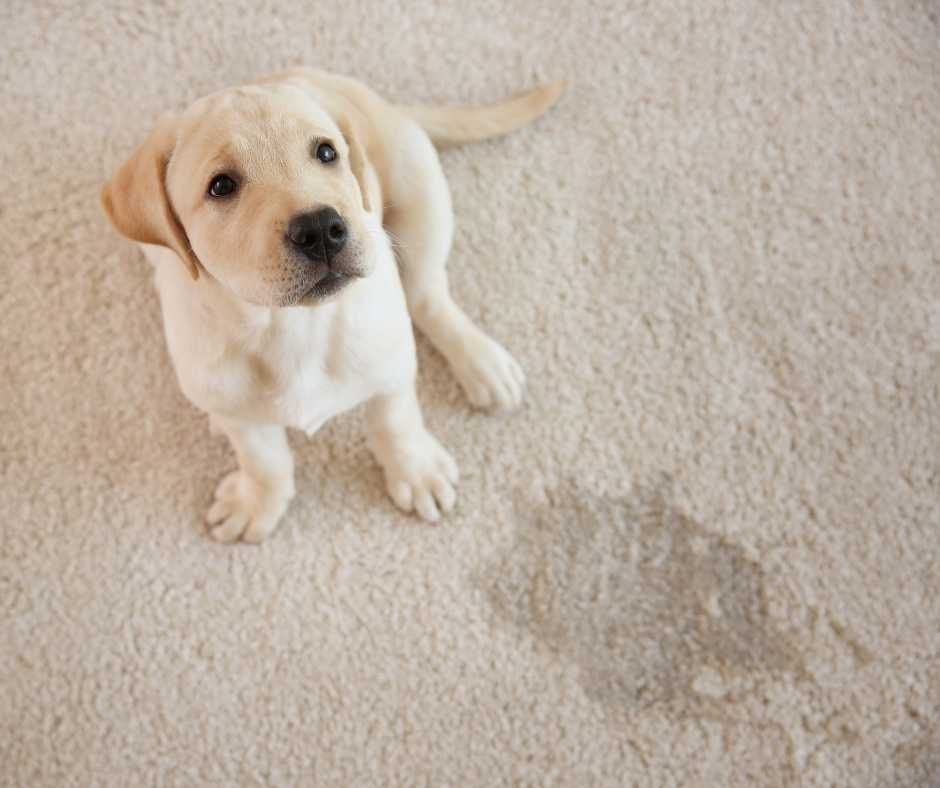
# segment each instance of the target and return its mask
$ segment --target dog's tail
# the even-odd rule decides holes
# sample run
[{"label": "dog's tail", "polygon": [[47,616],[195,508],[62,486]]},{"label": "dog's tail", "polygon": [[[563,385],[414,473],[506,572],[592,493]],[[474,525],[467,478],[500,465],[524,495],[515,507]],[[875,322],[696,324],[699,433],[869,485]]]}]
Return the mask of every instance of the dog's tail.
[{"label": "dog's tail", "polygon": [[555,104],[567,86],[566,81],[556,81],[519,95],[500,103],[479,107],[444,107],[406,106],[398,108],[418,123],[428,134],[437,146],[446,146],[474,142],[509,133],[526,125],[544,113]]}]

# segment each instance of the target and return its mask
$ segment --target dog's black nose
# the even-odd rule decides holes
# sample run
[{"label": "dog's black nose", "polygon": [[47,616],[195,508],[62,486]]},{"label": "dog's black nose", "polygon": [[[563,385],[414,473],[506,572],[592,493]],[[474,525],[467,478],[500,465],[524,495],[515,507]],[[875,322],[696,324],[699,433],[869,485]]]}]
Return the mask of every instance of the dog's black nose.
[{"label": "dog's black nose", "polygon": [[303,213],[292,218],[288,226],[287,236],[292,245],[313,261],[329,263],[343,248],[347,239],[347,231],[345,223],[337,211],[331,207],[326,207],[316,211]]}]

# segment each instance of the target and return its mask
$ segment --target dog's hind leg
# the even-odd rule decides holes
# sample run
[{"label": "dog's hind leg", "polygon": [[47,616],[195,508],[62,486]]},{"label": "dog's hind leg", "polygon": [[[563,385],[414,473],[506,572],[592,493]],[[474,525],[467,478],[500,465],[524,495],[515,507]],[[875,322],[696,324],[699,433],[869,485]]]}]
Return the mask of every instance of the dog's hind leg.
[{"label": "dog's hind leg", "polygon": [[519,365],[503,347],[480,330],[456,304],[450,294],[445,266],[452,242],[454,222],[450,194],[436,151],[427,135],[415,124],[410,123],[401,148],[406,166],[400,168],[407,173],[386,186],[389,205],[385,214],[385,226],[390,231],[401,265],[401,277],[412,320],[447,360],[471,403],[478,407],[513,408],[521,402],[524,386],[524,376]]}]

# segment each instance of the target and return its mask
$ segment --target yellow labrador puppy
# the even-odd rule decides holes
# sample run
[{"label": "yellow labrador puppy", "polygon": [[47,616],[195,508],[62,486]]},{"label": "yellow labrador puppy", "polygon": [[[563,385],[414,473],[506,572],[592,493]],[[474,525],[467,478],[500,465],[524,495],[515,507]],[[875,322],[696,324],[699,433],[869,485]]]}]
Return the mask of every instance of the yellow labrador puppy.
[{"label": "yellow labrador puppy", "polygon": [[509,408],[520,403],[524,381],[521,369],[507,351],[477,328],[451,299],[444,268],[454,232],[451,200],[434,145],[479,140],[517,129],[550,108],[564,88],[557,82],[495,106],[480,108],[401,107],[389,103],[355,80],[315,70],[296,69],[202,98],[181,113],[163,116],[150,136],[103,190],[102,203],[117,231],[140,244],[155,267],[168,347],[183,393],[210,416],[210,427],[229,436],[239,467],[220,481],[206,519],[216,540],[259,542],[273,531],[294,493],[293,463],[284,428],[316,432],[326,420],[366,401],[369,446],[384,470],[388,492],[397,506],[432,522],[454,505],[458,470],[452,457],[425,428],[415,392],[416,356],[410,317],[446,358],[473,405]]}]

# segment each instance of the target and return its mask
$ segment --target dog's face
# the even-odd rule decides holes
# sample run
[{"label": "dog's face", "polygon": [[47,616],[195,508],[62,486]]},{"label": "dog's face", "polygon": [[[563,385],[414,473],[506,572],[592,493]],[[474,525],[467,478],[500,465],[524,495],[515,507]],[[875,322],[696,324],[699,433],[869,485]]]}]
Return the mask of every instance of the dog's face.
[{"label": "dog's face", "polygon": [[309,91],[288,82],[231,89],[200,99],[180,116],[165,119],[140,151],[122,168],[102,194],[105,206],[117,229],[136,240],[173,247],[198,277],[200,267],[247,302],[270,306],[313,304],[324,301],[373,269],[376,223],[370,213],[363,152],[345,117],[332,118]]}]

